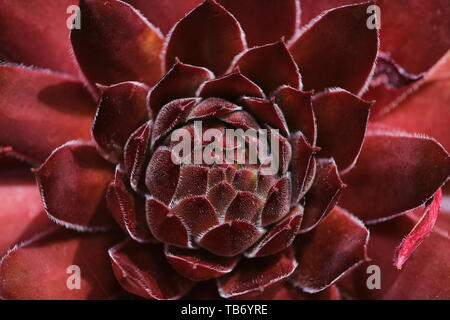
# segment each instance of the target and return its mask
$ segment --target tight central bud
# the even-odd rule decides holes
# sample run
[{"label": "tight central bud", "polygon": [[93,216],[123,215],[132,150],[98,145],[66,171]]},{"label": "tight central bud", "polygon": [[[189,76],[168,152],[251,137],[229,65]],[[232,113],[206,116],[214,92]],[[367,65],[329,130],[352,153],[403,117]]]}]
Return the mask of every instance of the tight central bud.
[{"label": "tight central bud", "polygon": [[269,126],[261,127],[252,115],[237,105],[221,99],[211,98],[204,100],[196,98],[174,100],[165,105],[158,114],[153,126],[151,146],[153,152],[146,171],[147,201],[146,210],[150,229],[157,239],[174,246],[186,248],[203,248],[214,254],[222,256],[235,256],[251,248],[277,222],[289,213],[290,201],[290,176],[286,174],[290,159],[291,151],[288,141],[278,131]]}]

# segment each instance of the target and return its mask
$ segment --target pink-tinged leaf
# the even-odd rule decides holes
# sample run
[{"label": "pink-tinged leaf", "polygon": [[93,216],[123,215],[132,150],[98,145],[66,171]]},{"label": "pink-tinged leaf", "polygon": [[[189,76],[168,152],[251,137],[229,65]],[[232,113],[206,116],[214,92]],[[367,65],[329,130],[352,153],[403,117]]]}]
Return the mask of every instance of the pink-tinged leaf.
[{"label": "pink-tinged leaf", "polygon": [[273,229],[266,234],[264,236],[255,246],[245,253],[245,256],[250,258],[267,256],[275,254],[285,249],[291,245],[300,229],[303,213],[303,209],[296,205],[286,217],[273,227]]},{"label": "pink-tinged leaf", "polygon": [[81,29],[72,29],[70,36],[75,55],[85,76],[92,84],[99,83],[105,85],[110,85],[127,81],[140,81],[152,87],[163,75],[160,56],[163,45],[163,38],[159,31],[149,23],[132,7],[122,1],[108,0],[80,0]]},{"label": "pink-tinged leaf", "polygon": [[127,82],[107,87],[101,87],[101,97],[92,129],[93,136],[102,151],[110,158],[115,161],[120,161],[125,143],[131,134],[149,118],[146,106],[146,100],[148,91],[148,87],[142,84],[133,82]]},{"label": "pink-tinged leaf", "polygon": [[0,235],[0,257],[4,256],[8,249],[12,248],[15,244],[27,240],[36,234],[45,231],[54,225],[48,218],[44,210],[38,187],[30,170],[27,166],[15,160],[16,164],[11,161],[9,165],[4,157],[0,156],[0,165],[2,169],[0,171],[0,197],[2,200],[0,203],[0,224],[2,228]]},{"label": "pink-tinged leaf", "polygon": [[[450,7],[447,0],[433,0],[425,2],[418,0],[409,0],[391,1],[381,0],[376,3],[380,8],[382,25],[381,30],[381,49],[391,54],[394,59],[409,71],[415,73],[425,72],[431,67],[447,52],[450,47],[450,40],[448,36],[448,30],[450,30]],[[407,6],[408,14],[404,15],[398,14]],[[420,18],[421,24],[417,23]]]},{"label": "pink-tinged leaf", "polygon": [[257,228],[251,224],[244,221],[234,220],[213,228],[200,237],[197,241],[199,245],[212,253],[217,255],[231,257],[243,252],[255,243],[262,235],[263,231]]},{"label": "pink-tinged leaf", "polygon": [[427,236],[429,236],[437,220],[440,209],[442,198],[442,191],[440,188],[431,202],[427,207],[425,212],[418,222],[414,227],[410,233],[405,237],[400,245],[396,250],[394,258],[394,264],[398,269],[402,269],[403,266],[408,259],[411,255],[420,245]]},{"label": "pink-tinged leaf", "polygon": [[291,132],[301,131],[306,137],[311,145],[315,146],[317,134],[316,123],[312,105],[312,92],[304,92],[287,86],[283,86],[275,92],[275,101],[284,114],[288,127]]},{"label": "pink-tinged leaf", "polygon": [[309,181],[312,181],[315,171],[314,154],[318,149],[312,147],[301,132],[297,132],[292,134],[290,139],[292,148],[292,157],[290,170],[291,174],[292,187],[291,204],[297,204],[300,200],[308,190],[310,186]]},{"label": "pink-tinged leaf", "polygon": [[367,28],[367,21],[370,15],[366,13],[369,3],[341,7],[328,11],[317,20],[313,21],[306,29],[290,42],[288,47],[301,72],[304,86],[306,90],[316,89],[320,90],[330,87],[340,87],[356,94],[362,93],[368,84],[376,60],[378,49],[378,30]]},{"label": "pink-tinged leaf", "polygon": [[70,30],[66,25],[69,17],[68,8],[72,5],[78,5],[78,0],[45,0],[12,2],[7,0],[0,0],[0,60],[12,62],[49,69],[77,76],[79,71],[78,70],[75,61],[71,55],[71,45],[69,39]]},{"label": "pink-tinged leaf", "polygon": [[261,87],[269,97],[279,86],[287,85],[300,90],[301,82],[299,71],[290,53],[286,47],[283,40],[274,43],[250,49],[241,55],[233,64],[229,69],[239,68],[241,73]]},{"label": "pink-tinged leaf", "polygon": [[35,172],[45,209],[50,219],[66,227],[78,230],[95,230],[111,228],[115,225],[106,204],[106,190],[114,174],[114,168],[105,160],[101,158],[93,144],[80,141],[72,141],[56,149],[39,169]]},{"label": "pink-tinged leaf", "polygon": [[95,113],[95,104],[91,97],[82,84],[70,77],[37,70],[10,65],[0,65],[0,114],[0,144],[12,147],[18,152],[38,162],[43,162],[55,148],[72,139],[90,139],[90,130]]},{"label": "pink-tinged leaf", "polygon": [[152,146],[158,141],[162,138],[171,130],[185,120],[191,111],[199,100],[200,99],[194,98],[186,98],[184,99],[180,99],[174,100],[165,105],[160,111],[157,116],[153,127],[152,136]]},{"label": "pink-tinged leaf", "polygon": [[198,96],[204,98],[217,97],[225,99],[229,101],[237,102],[242,96],[246,96],[263,98],[265,93],[253,82],[247,78],[236,68],[234,71],[224,76],[211,80],[205,82],[199,89]]},{"label": "pink-tinged leaf", "polygon": [[279,179],[271,188],[269,192],[263,209],[261,213],[261,226],[265,227],[266,226],[273,223],[278,221],[288,214],[290,206],[291,189],[290,176],[286,176]]},{"label": "pink-tinged leaf", "polygon": [[171,31],[165,49],[165,59],[166,69],[171,67],[175,63],[177,58],[186,63],[198,66],[202,66],[212,70],[215,74],[220,75],[224,73],[228,68],[232,60],[235,56],[246,48],[245,38],[239,24],[233,16],[213,0],[207,0],[177,23]]},{"label": "pink-tinged leaf", "polygon": [[165,34],[167,34],[173,25],[190,11],[203,2],[203,0],[159,0],[155,1],[143,0],[126,0],[123,2],[127,2],[137,9],[151,22]]},{"label": "pink-tinged leaf", "polygon": [[364,139],[369,116],[369,111],[372,104],[362,100],[348,92],[344,90],[335,90],[316,95],[313,99],[313,107],[317,122],[318,137],[317,144],[322,148],[317,157],[333,157],[336,162],[339,171],[343,172],[350,169],[354,166],[360,152]]},{"label": "pink-tinged leaf", "polygon": [[245,32],[249,46],[262,45],[276,41],[284,37],[288,39],[292,36],[299,26],[300,18],[300,6],[298,0],[264,0],[266,1],[254,0],[239,1],[229,0],[219,0],[217,1],[233,14],[241,24]]},{"label": "pink-tinged leaf", "polygon": [[115,276],[125,290],[142,297],[147,298],[160,300],[177,299],[184,295],[195,283],[187,279],[175,272],[167,261],[163,251],[163,246],[158,244],[140,244],[131,240],[127,240],[110,249],[109,253]]},{"label": "pink-tinged leaf", "polygon": [[170,246],[166,246],[165,250],[165,254],[169,262],[177,272],[187,278],[197,281],[202,281],[219,277],[232,271],[239,260],[239,256],[235,257],[221,257],[202,250],[183,249]]},{"label": "pink-tinged leaf", "polygon": [[153,198],[147,197],[146,202],[146,213],[148,226],[155,238],[162,242],[180,247],[189,247],[191,246],[189,238],[187,226],[182,222],[180,218],[173,213],[165,204]]},{"label": "pink-tinged leaf", "polygon": [[448,150],[450,150],[450,120],[448,106],[450,103],[450,51],[436,65],[421,81],[414,84],[409,91],[398,98],[384,108],[385,113],[375,120],[386,125],[395,127],[413,133],[417,132],[424,133],[436,139]]},{"label": "pink-tinged leaf", "polygon": [[289,248],[277,254],[266,257],[251,259],[243,259],[235,269],[230,273],[224,276],[218,280],[218,284],[219,294],[224,298],[250,299],[264,291],[286,280],[294,271],[297,266],[297,262],[292,249]]},{"label": "pink-tinged leaf", "polygon": [[188,116],[187,120],[208,118],[213,117],[217,117],[242,109],[237,105],[222,99],[214,98],[210,98],[205,100],[198,104],[192,112]]},{"label": "pink-tinged leaf", "polygon": [[311,187],[305,197],[305,207],[303,220],[300,232],[304,233],[309,231],[316,227],[321,220],[333,209],[337,202],[341,193],[345,186],[340,177],[335,162],[331,159],[321,159],[317,161],[317,170]]},{"label": "pink-tinged leaf", "polygon": [[143,178],[144,164],[146,162],[149,151],[149,141],[153,123],[149,121],[139,127],[128,139],[125,145],[124,150],[123,160],[126,173],[130,176],[130,184],[135,192],[142,193],[145,188],[144,184],[145,182]]},{"label": "pink-tinged leaf", "polygon": [[148,97],[148,102],[149,108],[153,113],[155,117],[159,112],[161,108],[172,100],[193,97],[195,96],[197,90],[203,82],[213,78],[213,74],[207,69],[186,64],[185,64],[177,60],[175,64],[167,73],[152,89]]},{"label": "pink-tinged leaf", "polygon": [[114,218],[124,231],[128,233],[134,240],[141,242],[149,242],[154,240],[154,239],[147,227],[145,208],[145,201],[137,196],[130,188],[125,185],[125,176],[116,166],[116,172],[113,180],[110,184],[107,191],[107,204]]},{"label": "pink-tinged leaf", "polygon": [[252,113],[252,115],[263,123],[266,123],[275,128],[279,129],[283,135],[289,135],[289,130],[287,126],[286,121],[282,112],[275,102],[272,100],[267,100],[259,98],[243,97],[241,101],[245,108]]},{"label": "pink-tinged leaf", "polygon": [[332,211],[313,231],[297,238],[294,244],[296,252],[296,259],[300,262],[298,267],[290,279],[292,283],[309,293],[316,293],[328,287],[346,273],[358,265],[367,258],[366,252],[367,242],[369,238],[369,232],[360,221],[346,211],[336,207]]},{"label": "pink-tinged leaf", "polygon": [[343,176],[343,180],[349,186],[343,191],[340,201],[340,205],[349,210],[363,220],[374,222],[390,218],[405,211],[419,206],[429,199],[450,176],[450,155],[433,139],[421,136],[416,136],[392,132],[369,130],[366,138],[357,164],[351,171]]},{"label": "pink-tinged leaf", "polygon": [[[444,222],[442,213],[438,216],[437,222],[431,233],[414,252],[403,266],[402,270],[398,270],[393,264],[393,257],[402,237],[410,232],[419,221],[423,213],[421,209],[419,214],[412,212],[388,221],[372,225],[370,229],[370,237],[368,252],[371,261],[365,263],[338,282],[338,286],[349,298],[358,299],[395,300],[450,300],[450,280],[448,276],[450,272],[450,258],[448,229],[442,229],[446,227]],[[374,275],[381,274],[381,289],[368,289],[367,282],[373,286],[377,284]],[[375,268],[368,269],[372,264],[379,267],[379,273]]]},{"label": "pink-tinged leaf", "polygon": [[[93,234],[77,232],[59,228],[37,236],[33,239],[16,247],[5,256],[0,265],[0,298],[11,300],[59,300],[114,299],[123,292],[113,274],[107,253],[109,248],[120,240],[120,233],[99,233]],[[78,265],[80,273],[80,289],[71,290],[69,286],[74,284],[70,277],[77,270],[72,267]]]},{"label": "pink-tinged leaf", "polygon": [[171,151],[167,149],[159,148],[154,152],[147,168],[145,182],[150,195],[168,205],[170,202],[175,192],[179,178],[180,172],[180,166],[173,163]]},{"label": "pink-tinged leaf", "polygon": [[219,224],[219,221],[214,209],[207,199],[203,197],[192,197],[179,202],[173,207],[173,211],[181,220],[186,226],[188,230],[190,235],[196,237],[211,228]]}]

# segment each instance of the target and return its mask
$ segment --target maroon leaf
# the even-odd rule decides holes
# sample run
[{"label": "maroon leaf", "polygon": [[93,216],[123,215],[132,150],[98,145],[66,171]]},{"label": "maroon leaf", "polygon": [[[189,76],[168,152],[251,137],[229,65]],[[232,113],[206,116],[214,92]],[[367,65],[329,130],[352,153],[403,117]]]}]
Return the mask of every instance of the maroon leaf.
[{"label": "maroon leaf", "polygon": [[195,237],[203,233],[207,230],[216,225],[220,223],[217,217],[214,209],[207,199],[203,197],[193,197],[181,201],[174,206],[172,210],[183,222],[186,226],[189,232],[189,234]]},{"label": "maroon leaf", "polygon": [[287,86],[283,86],[273,95],[277,98],[275,101],[282,111],[287,123],[288,127],[291,132],[301,131],[306,137],[311,145],[315,147],[317,134],[316,123],[311,100],[312,92],[304,92]]},{"label": "maroon leaf", "polygon": [[320,15],[323,11],[335,8],[341,6],[350,4],[361,3],[361,0],[301,0],[300,4],[301,10],[301,25],[305,25],[309,23],[313,19]]},{"label": "maroon leaf", "polygon": [[172,155],[171,150],[160,148],[155,151],[147,168],[145,182],[150,195],[166,204],[169,204],[175,192],[179,178],[180,170],[180,166],[175,164],[172,160]]},{"label": "maroon leaf", "polygon": [[92,129],[93,136],[100,148],[104,152],[114,161],[119,161],[122,155],[124,146],[129,136],[149,118],[146,107],[146,99],[148,88],[144,85],[133,82],[126,82],[108,87],[101,87],[101,97]]},{"label": "maroon leaf", "polygon": [[167,73],[152,89],[149,95],[148,100],[149,107],[155,116],[157,115],[162,107],[171,101],[177,99],[192,97],[196,96],[196,91],[203,82],[213,78],[213,76],[211,72],[205,68],[197,67],[182,63],[178,60],[173,67]]},{"label": "maroon leaf", "polygon": [[[186,166],[181,167],[178,181],[175,193],[173,197],[173,202],[184,199],[189,198],[196,196],[202,196],[206,194],[207,184],[207,180],[208,168],[204,167],[184,165]],[[158,171],[156,174],[160,174]]]},{"label": "maroon leaf", "polygon": [[[391,1],[381,0],[376,3],[380,7],[382,24],[381,35],[381,49],[390,53],[396,61],[406,68],[409,72],[418,73],[425,72],[431,67],[447,52],[450,47],[450,39],[446,36],[450,27],[450,8],[446,0],[434,0],[425,2],[418,0],[409,0]],[[398,15],[404,9],[406,5],[408,9],[408,15]],[[421,23],[417,24],[419,18]]]},{"label": "maroon leaf", "polygon": [[292,36],[299,26],[300,18],[300,8],[299,1],[295,0],[267,0],[262,3],[260,0],[248,0],[244,1],[224,0],[217,1],[233,14],[241,24],[245,32],[249,46],[262,45],[276,41],[284,37],[289,38]]},{"label": "maroon leaf", "polygon": [[228,208],[225,216],[225,220],[228,221],[237,220],[241,221],[256,222],[258,218],[264,203],[260,198],[249,192],[242,191],[238,192],[236,196],[231,203]]},{"label": "maroon leaf", "polygon": [[226,71],[234,57],[239,53],[245,49],[246,45],[242,30],[235,18],[222,7],[213,0],[206,0],[199,6],[176,24],[172,30],[167,41],[165,51],[166,55],[165,58],[166,68],[170,68],[176,61],[177,57],[186,63],[194,65],[206,67],[218,75],[222,74]]},{"label": "maroon leaf", "polygon": [[218,287],[220,295],[224,298],[250,299],[255,296],[277,284],[287,279],[294,271],[297,266],[297,262],[294,256],[294,251],[290,248],[272,256],[254,259],[248,259],[242,260],[238,266],[230,273],[224,276],[218,280]]},{"label": "maroon leaf", "polygon": [[271,95],[280,85],[288,85],[300,90],[301,82],[300,75],[297,66],[283,41],[277,41],[277,42],[262,46],[250,49],[241,55],[233,64],[231,69],[238,68],[242,74],[260,86],[267,95]]},{"label": "maroon leaf", "polygon": [[258,98],[244,97],[241,100],[246,109],[250,111],[255,117],[264,123],[266,123],[273,127],[277,128],[281,130],[282,134],[289,135],[289,130],[287,127],[286,121],[281,110],[280,109],[273,100],[267,100]]},{"label": "maroon leaf", "polygon": [[290,139],[292,148],[291,173],[292,189],[291,204],[297,204],[310,187],[309,181],[312,180],[315,173],[314,153],[318,150],[310,146],[305,137],[301,132],[293,134]]},{"label": "maroon leaf", "polygon": [[30,170],[27,166],[17,161],[8,165],[5,158],[0,155],[0,197],[2,200],[0,203],[0,224],[2,228],[0,235],[0,256],[4,256],[8,249],[12,248],[15,244],[32,238],[35,234],[40,233],[50,228],[54,225],[48,218],[44,210],[38,187]]},{"label": "maroon leaf", "polygon": [[337,202],[341,193],[345,186],[338,173],[336,165],[332,159],[320,159],[317,163],[317,171],[313,182],[311,188],[306,195],[305,204],[305,211],[300,232],[307,232],[316,227],[319,222],[331,211]]},{"label": "maroon leaf", "polygon": [[225,209],[230,205],[231,201],[235,198],[236,192],[233,187],[223,180],[222,182],[217,184],[213,187],[209,189],[207,194],[207,198],[213,206],[218,214],[223,215]]},{"label": "maroon leaf", "polygon": [[369,131],[362,149],[357,165],[347,174],[342,177],[348,188],[342,193],[340,204],[365,221],[377,221],[391,217],[402,212],[419,206],[429,199],[448,178],[450,173],[450,158],[448,154],[435,140],[421,136],[415,136],[398,133],[393,133],[378,131]]},{"label": "maroon leaf", "polygon": [[81,0],[80,4],[81,20],[81,28],[72,30],[70,35],[74,52],[84,74],[92,84],[98,83],[108,85],[128,81],[140,81],[152,87],[161,77],[163,73],[161,66],[160,55],[163,45],[163,38],[159,31],[149,23],[132,7],[122,1],[102,0]]},{"label": "maroon leaf", "polygon": [[217,255],[231,257],[243,252],[257,241],[262,235],[262,230],[258,229],[254,226],[244,221],[234,220],[213,228],[200,237],[197,242],[200,246]]},{"label": "maroon leaf", "polygon": [[317,144],[322,148],[318,155],[320,157],[333,157],[338,167],[339,171],[343,172],[353,167],[361,150],[367,126],[370,108],[372,104],[364,101],[353,95],[343,90],[334,90],[322,94],[316,95],[313,100],[314,113],[317,119],[318,137]]},{"label": "maroon leaf", "polygon": [[166,205],[151,197],[147,197],[146,202],[146,213],[148,226],[155,238],[163,242],[180,247],[191,247],[190,241],[189,239],[187,226],[182,222],[180,218],[173,213]]},{"label": "maroon leaf", "polygon": [[124,0],[143,13],[148,20],[152,22],[155,26],[160,28],[163,33],[167,34],[173,25],[179,20],[184,17],[187,13],[198,5],[204,1],[202,0],[160,0],[156,1],[142,0]]},{"label": "maroon leaf", "polygon": [[272,187],[269,192],[261,214],[261,224],[263,227],[270,224],[276,222],[281,219],[289,212],[290,204],[291,186],[290,181],[290,177],[286,176],[287,177],[280,178]]},{"label": "maroon leaf", "polygon": [[144,200],[140,198],[128,187],[128,189],[124,182],[125,178],[122,172],[120,172],[119,167],[116,167],[116,172],[113,180],[108,188],[107,195],[107,201],[108,207],[116,221],[122,228],[126,232],[135,240],[141,242],[150,242],[154,239],[147,227]]},{"label": "maroon leaf", "polygon": [[272,230],[264,235],[264,236],[255,246],[245,253],[246,256],[250,258],[267,256],[275,254],[285,249],[291,245],[300,229],[303,213],[303,209],[298,206],[294,206],[288,216],[287,216],[276,225],[274,226]]},{"label": "maroon leaf", "polygon": [[270,299],[275,300],[341,300],[339,290],[336,285],[332,285],[326,289],[323,290],[317,293],[311,294],[302,291],[302,290],[287,282],[285,282],[281,288],[275,292],[275,295]]},{"label": "maroon leaf", "polygon": [[221,257],[207,252],[207,251],[183,249],[170,246],[166,246],[165,250],[165,254],[169,262],[177,272],[186,277],[195,281],[202,281],[215,278],[228,273],[231,272],[239,260],[239,256],[235,257]]},{"label": "maroon leaf", "polygon": [[[120,234],[110,233],[99,233],[93,234],[76,232],[58,228],[57,230],[41,234],[33,239],[16,247],[5,256],[0,265],[0,298],[11,300],[58,300],[113,299],[123,292],[113,274],[107,254],[108,248],[118,241]],[[70,290],[69,286],[71,273],[73,277],[74,269],[68,268],[77,265],[80,269],[80,289]]]},{"label": "maroon leaf", "polygon": [[211,80],[205,82],[199,89],[198,96],[205,98],[213,97],[217,97],[225,99],[229,101],[237,102],[240,97],[245,96],[264,98],[264,94],[260,88],[254,83],[243,75],[237,68],[234,71],[224,76]]},{"label": "maroon leaf", "polygon": [[332,284],[344,274],[361,263],[366,257],[366,248],[369,237],[369,232],[359,220],[340,208],[336,207],[314,230],[298,238],[295,242],[294,246],[296,250],[296,259],[300,262],[299,266],[295,271],[290,280],[297,286],[302,288],[305,292],[314,293],[323,290]]},{"label": "maroon leaf", "polygon": [[316,89],[320,90],[330,87],[340,87],[356,94],[362,93],[365,89],[373,69],[378,50],[378,33],[376,29],[368,29],[367,22],[370,15],[366,13],[369,3],[365,3],[337,8],[326,12],[320,19],[315,21],[289,43],[288,47],[297,63],[302,75],[304,85],[306,90]]},{"label": "maroon leaf", "polygon": [[161,300],[172,299],[178,299],[188,291],[195,283],[181,276],[176,272],[172,268],[165,258],[162,245],[150,244],[140,244],[131,240],[127,240],[110,249],[109,252],[115,276],[122,286],[128,291],[141,297]]},{"label": "maroon leaf", "polygon": [[198,119],[213,117],[218,117],[235,111],[240,110],[240,107],[235,104],[228,102],[228,101],[216,98],[211,98],[204,100],[196,106],[194,110],[190,113],[187,120]]},{"label": "maroon leaf", "polygon": [[97,154],[94,144],[78,141],[72,141],[56,149],[45,162],[36,172],[37,179],[45,209],[50,219],[66,227],[81,230],[94,230],[110,228],[115,224],[106,206],[106,190],[113,176],[113,167]]},{"label": "maroon leaf", "polygon": [[244,130],[250,129],[254,129],[256,130],[260,129],[260,127],[256,121],[248,112],[242,111],[238,111],[231,113],[221,117],[221,120],[228,124]]},{"label": "maroon leaf", "polygon": [[74,76],[78,76],[78,69],[75,62],[70,53],[71,49],[69,38],[70,29],[66,27],[67,21],[69,17],[68,8],[72,5],[78,5],[78,0],[44,0],[17,2],[13,2],[6,0],[2,0],[0,3],[1,10],[0,15],[0,60],[4,60],[18,63],[45,68],[70,74]]},{"label": "maroon leaf", "polygon": [[125,145],[124,150],[123,160],[126,172],[130,177],[130,184],[134,190],[134,191],[142,193],[145,188],[143,187],[144,182],[143,177],[144,164],[148,154],[150,134],[152,129],[152,122],[148,121],[138,128],[128,139]]},{"label": "maroon leaf", "polygon": [[158,114],[153,127],[152,138],[152,146],[158,141],[162,138],[171,130],[183,121],[184,121],[195,105],[199,99],[195,98],[188,98],[184,99],[180,99],[174,100],[163,107]]},{"label": "maroon leaf", "polygon": [[91,126],[95,111],[95,105],[89,93],[84,89],[82,84],[70,77],[37,70],[10,65],[0,65],[0,109],[0,113],[4,114],[0,119],[0,145],[13,147],[17,152],[21,153],[37,162],[44,161],[55,148],[72,139],[89,139]]}]

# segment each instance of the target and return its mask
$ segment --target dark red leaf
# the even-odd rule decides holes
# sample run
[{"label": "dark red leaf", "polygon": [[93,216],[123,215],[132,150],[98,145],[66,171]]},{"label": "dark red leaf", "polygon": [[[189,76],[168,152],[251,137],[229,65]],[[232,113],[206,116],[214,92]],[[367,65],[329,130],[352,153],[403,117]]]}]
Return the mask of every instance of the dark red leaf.
[{"label": "dark red leaf", "polygon": [[176,61],[177,56],[182,61],[193,65],[206,67],[218,75],[223,74],[228,68],[233,58],[239,53],[244,50],[246,46],[245,39],[239,24],[233,16],[213,0],[206,0],[199,6],[176,24],[174,28],[171,32],[165,48],[165,58],[166,68],[170,68]]},{"label": "dark red leaf", "polygon": [[81,230],[95,230],[109,228],[116,226],[106,206],[106,191],[114,173],[114,168],[100,156],[92,143],[77,141],[72,141],[56,149],[45,162],[36,172],[37,180],[46,212],[53,221],[66,227]]},{"label": "dark red leaf", "polygon": [[92,84],[99,83],[105,85],[110,85],[127,81],[140,81],[152,87],[161,77],[163,73],[160,56],[163,45],[163,37],[159,31],[149,23],[132,7],[122,1],[104,0],[80,0],[81,28],[72,30],[70,35],[74,52],[84,74]]}]

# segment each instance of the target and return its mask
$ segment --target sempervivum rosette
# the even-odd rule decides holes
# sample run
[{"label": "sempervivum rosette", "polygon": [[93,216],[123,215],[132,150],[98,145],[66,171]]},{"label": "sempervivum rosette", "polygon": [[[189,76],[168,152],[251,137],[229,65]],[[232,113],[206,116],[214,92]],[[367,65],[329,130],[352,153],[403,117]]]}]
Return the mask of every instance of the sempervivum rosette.
[{"label": "sempervivum rosette", "polygon": [[[445,275],[449,272],[447,238],[446,182],[450,174],[450,157],[444,147],[448,147],[448,117],[438,116],[445,107],[445,81],[448,77],[448,43],[438,43],[427,55],[420,52],[412,65],[391,44],[398,35],[390,29],[396,7],[389,0],[376,3],[388,13],[386,30],[368,26],[372,3],[353,3],[335,8],[334,2],[230,0],[154,1],[83,0],[79,2],[81,27],[67,30],[64,17],[69,1],[16,5],[0,0],[10,24],[26,19],[29,8],[57,19],[47,22],[53,29],[42,38],[58,55],[48,59],[51,49],[17,39],[14,31],[0,31],[1,82],[0,96],[0,160],[6,200],[0,218],[6,222],[1,243],[0,296],[5,299],[48,298],[113,298],[128,293],[151,299],[174,299],[183,298],[336,299],[342,296],[388,298],[448,298]],[[367,262],[372,256],[389,276],[390,287],[373,293],[365,287]],[[432,264],[436,272],[425,276],[420,294],[407,291],[423,262]],[[81,290],[68,290],[66,268],[76,265],[83,274]],[[273,156],[270,162],[250,161],[255,140]],[[450,9],[443,1],[435,1],[437,15]],[[426,99],[432,106],[421,120],[420,107]],[[413,36],[411,47],[423,44],[425,36]],[[54,69],[58,72],[26,67],[15,62]],[[37,185],[30,182],[30,169],[34,167]],[[413,1],[414,16],[424,5]],[[187,140],[187,153],[180,149],[180,140]],[[434,29],[445,30],[448,17]],[[25,30],[33,36],[39,23]],[[434,139],[418,132],[442,139],[443,146]],[[64,54],[72,45],[73,55]],[[228,132],[238,133],[229,141]]]}]

